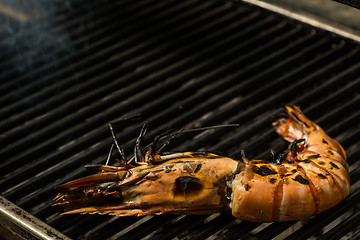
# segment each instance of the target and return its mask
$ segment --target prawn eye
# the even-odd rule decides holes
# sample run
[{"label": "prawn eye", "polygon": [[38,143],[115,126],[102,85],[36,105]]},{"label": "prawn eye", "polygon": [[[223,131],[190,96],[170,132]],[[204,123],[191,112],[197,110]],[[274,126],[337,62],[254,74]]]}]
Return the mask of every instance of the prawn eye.
[{"label": "prawn eye", "polygon": [[177,196],[183,196],[191,194],[194,194],[202,189],[202,185],[199,181],[201,180],[197,178],[189,176],[185,176],[183,177],[179,177],[175,179],[174,191],[174,195]]}]

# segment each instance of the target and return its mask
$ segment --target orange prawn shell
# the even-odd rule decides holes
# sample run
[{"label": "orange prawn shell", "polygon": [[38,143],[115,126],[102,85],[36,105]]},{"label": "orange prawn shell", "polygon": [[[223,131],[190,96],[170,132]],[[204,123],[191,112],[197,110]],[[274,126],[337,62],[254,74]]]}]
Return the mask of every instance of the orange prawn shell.
[{"label": "orange prawn shell", "polygon": [[[244,171],[237,175],[232,184],[233,192],[230,206],[235,217],[248,221],[261,222],[286,221],[309,217],[332,207],[339,203],[350,193],[350,181],[348,171],[349,167],[346,161],[346,155],[344,150],[338,142],[330,138],[318,125],[307,119],[297,106],[285,106],[289,117],[285,119],[279,119],[272,124],[276,130],[285,140],[292,141],[303,138],[307,141],[301,146],[301,151],[292,152],[282,164],[265,163],[260,160],[254,160],[245,165]],[[256,170],[262,167],[266,171],[260,172]]]},{"label": "orange prawn shell", "polygon": [[232,195],[230,207],[232,210],[232,215],[239,219],[243,219],[249,221],[258,221],[265,222],[272,218],[273,210],[272,206],[274,193],[276,188],[276,184],[267,184],[273,176],[262,176],[258,175],[253,172],[254,165],[249,164],[244,167],[243,171],[238,174],[233,181],[232,186]]},{"label": "orange prawn shell", "polygon": [[[135,184],[138,187],[126,189],[126,186],[123,186],[123,196],[128,203],[150,203],[153,205],[158,205],[165,209],[170,208],[175,205],[179,208],[189,208],[200,206],[214,206],[221,205],[223,198],[214,184],[220,180],[230,176],[237,168],[237,162],[229,158],[224,157],[220,158],[215,159],[199,158],[186,158],[168,161],[164,164],[152,169],[151,173]],[[201,189],[194,194],[189,191],[183,191],[177,188],[175,179],[182,177],[191,177],[199,180],[198,184]],[[199,170],[195,171],[197,167]],[[169,189],[166,191],[163,189]],[[201,168],[197,166],[202,166]]]},{"label": "orange prawn shell", "polygon": [[[293,180],[295,174],[290,171],[297,168],[292,164],[285,164],[281,165],[273,164],[255,164],[258,166],[252,165],[247,165],[243,171],[234,178],[233,185],[233,192],[231,204],[232,214],[236,217],[245,220],[255,222],[262,222],[285,221],[310,216],[316,212],[316,206],[313,198],[309,193],[309,186],[305,185]],[[272,170],[276,173],[263,176],[254,172],[255,167],[264,166]]]}]

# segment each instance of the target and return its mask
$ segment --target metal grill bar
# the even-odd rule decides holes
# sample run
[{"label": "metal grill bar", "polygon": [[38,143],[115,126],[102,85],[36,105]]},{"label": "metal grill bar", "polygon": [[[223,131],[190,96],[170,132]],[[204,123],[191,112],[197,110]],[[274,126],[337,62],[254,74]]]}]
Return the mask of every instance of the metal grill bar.
[{"label": "metal grill bar", "polygon": [[360,220],[360,212],[356,212],[345,220],[342,220],[342,222],[332,229],[325,234],[320,237],[319,239],[339,239],[345,235],[350,231],[355,228],[358,227],[358,223]]},{"label": "metal grill bar", "polygon": [[57,231],[50,227],[46,224],[12,203],[0,196],[0,224],[3,225],[8,226],[10,230],[14,233],[14,238],[16,235],[16,239],[33,239],[44,239],[49,240],[54,239],[65,240],[69,240],[69,238]]},{"label": "metal grill bar", "polygon": [[[30,174],[30,172],[26,171],[21,171],[17,174],[25,176],[27,175],[25,174]],[[11,167],[14,167],[14,164],[18,161],[15,159],[11,159],[10,163]],[[9,179],[9,182],[4,183],[4,185],[8,186],[9,183],[17,183],[13,180],[15,179]],[[49,130],[45,128],[43,131],[44,132],[47,134],[48,134]],[[40,166],[41,162],[37,162],[33,164],[39,166]],[[70,133],[74,131],[73,129],[70,129],[68,130]],[[24,139],[23,143],[24,142],[28,142],[29,141],[28,139]],[[22,155],[30,155],[30,153],[26,152],[26,153]],[[20,154],[20,157],[17,159],[23,159],[23,158]],[[13,178],[17,178],[16,174],[15,176],[14,174]],[[142,112],[144,113],[146,110],[145,108]],[[3,168],[7,167],[5,165],[1,167]],[[60,122],[59,125],[64,124]],[[44,145],[47,147],[49,147],[49,145]],[[228,94],[224,94],[224,98],[226,95]],[[252,85],[254,82],[255,81],[252,81]],[[151,117],[149,120],[152,121]],[[175,95],[179,95],[181,94],[177,94]],[[155,105],[156,107],[159,105]],[[57,138],[53,138],[54,140]],[[41,148],[39,151],[42,150]],[[34,167],[33,165],[31,168]],[[148,105],[147,108],[149,108]],[[185,92],[184,90],[183,92]],[[118,109],[120,109],[119,107]],[[25,175],[23,175],[24,173]],[[305,52],[306,54],[306,51]],[[208,81],[208,78],[207,79]]]},{"label": "metal grill bar", "polygon": [[[12,151],[14,152],[18,150],[19,149],[23,149],[24,147],[24,145],[20,145],[17,149],[16,146],[12,146],[13,150]],[[44,128],[43,131],[44,132],[48,135],[51,131],[47,128]],[[8,162],[11,162],[12,168],[16,162],[17,161],[13,159],[10,161]],[[24,143],[28,143],[30,139],[24,139],[22,142]],[[58,125],[61,126],[65,123],[63,122],[59,122]],[[34,139],[41,139],[39,138],[43,139],[43,136],[39,136],[41,137],[37,137]],[[5,166],[1,166],[3,167],[1,168],[5,170]],[[57,129],[54,129],[53,132],[56,132]],[[70,133],[74,131],[70,129]],[[39,135],[42,132],[38,132]],[[29,153],[26,153],[26,155],[29,155]],[[73,101],[72,104],[74,104]],[[33,148],[32,151],[34,150]],[[81,105],[80,103],[79,105]],[[21,143],[21,141],[19,142]]]},{"label": "metal grill bar", "polygon": [[[92,56],[85,60],[76,62],[76,65],[72,65],[66,68],[60,70],[60,75],[56,72],[45,77],[45,78],[42,82],[48,83],[50,78],[63,78],[67,76],[63,74],[64,70],[66,74],[71,74],[70,80],[62,81],[50,88],[48,86],[43,92],[35,91],[36,96],[30,96],[30,98],[26,98],[22,99],[15,104],[15,106],[9,105],[11,106],[7,107],[12,109],[8,114],[5,109],[1,111],[1,115],[5,118],[14,111],[21,111],[29,104],[25,104],[33,98],[42,98],[46,97],[51,96],[60,88],[65,90],[69,87],[74,85],[79,76],[72,76],[75,67],[86,67],[86,64],[93,64],[95,60],[97,64],[91,69],[82,73],[84,79],[88,78],[92,76],[96,73],[102,70],[103,71],[106,69],[117,64],[121,64],[124,59],[128,59],[132,56],[136,56],[140,51],[144,51],[146,49],[140,48],[138,50],[138,46],[134,47],[137,52],[131,53],[134,54],[130,56],[128,52],[123,53],[115,58],[113,56],[112,60],[113,62],[106,62],[102,63],[103,59],[109,58],[109,54],[113,53],[115,51],[120,51],[126,49],[127,45],[122,46],[120,42],[106,49],[101,49],[101,53],[100,53],[103,58],[101,58],[96,54]],[[135,65],[127,67],[129,68],[120,70],[124,72],[129,71],[135,68],[140,65],[145,61],[148,60],[143,52],[142,56],[138,60],[138,62],[135,61]],[[178,10],[182,10],[186,11],[185,18],[187,15],[186,8],[184,9],[180,7],[180,9],[177,8],[173,9],[168,9],[167,14],[169,15],[159,16],[165,18],[172,14]],[[179,19],[175,19],[166,23],[168,25],[175,24],[174,20],[181,21],[184,17]],[[24,89],[15,94],[23,95],[25,92],[29,92],[29,89]],[[156,26],[158,27],[152,31],[156,32],[156,29],[160,29],[165,26]],[[152,54],[148,54],[155,58],[160,55]],[[89,85],[88,88],[99,86],[97,82],[97,85]],[[155,53],[161,52],[162,49],[156,49]],[[129,32],[123,30],[122,34],[128,34]],[[38,84],[32,88],[37,91]],[[186,6],[184,7],[189,7],[189,2],[186,4],[182,4]],[[135,43],[134,39],[130,39],[133,45]],[[154,11],[161,11],[161,9],[154,9]],[[144,36],[141,34],[137,34],[141,37]],[[117,48],[119,44],[122,48]],[[138,17],[147,17],[141,15]],[[159,37],[154,40],[160,40]],[[29,116],[30,112],[26,112]],[[107,55],[103,56],[105,52]],[[86,88],[82,89],[86,91]],[[59,102],[55,102],[54,105],[57,103]],[[136,25],[134,28],[136,29]]]},{"label": "metal grill bar", "polygon": [[[24,139],[23,142],[28,142],[28,139]],[[44,129],[44,133],[45,131],[46,130],[46,132],[50,132],[48,131],[50,130],[46,129]],[[17,149],[23,148],[23,146],[21,146]],[[12,151],[16,151],[16,147],[15,149]],[[14,161],[12,161],[12,164],[14,164]],[[64,124],[62,123],[58,125]],[[40,138],[39,136],[38,138]],[[42,138],[42,137],[41,136],[41,138]]]},{"label": "metal grill bar", "polygon": [[[39,73],[48,74],[52,71],[57,68],[60,59],[67,59],[69,58],[68,54],[64,54],[63,49],[49,49],[48,53],[58,57],[56,64],[46,64],[45,69],[55,65],[56,67],[51,69],[51,71],[44,72],[38,71],[45,66],[41,65],[33,71],[31,68],[27,75],[19,75],[13,63],[8,61],[8,58],[4,58],[2,65],[5,71],[1,72],[1,77],[13,78],[11,82],[4,82],[0,90],[1,96],[1,101],[8,100],[9,102],[14,99],[8,93],[10,92],[25,95],[39,89],[39,87],[47,86],[49,82],[45,84],[37,84],[36,88],[34,83],[38,83],[38,78],[42,75]],[[30,26],[35,26],[36,29],[51,31],[55,33],[59,33],[66,32],[66,26],[71,20],[73,16],[77,17],[78,24],[77,29],[82,25],[84,20],[83,16],[86,12],[83,3],[77,4],[72,0],[71,11],[65,7],[56,12],[54,16],[48,16],[32,20]],[[2,56],[10,56],[18,51],[18,49],[10,48],[4,48]],[[92,8],[93,7],[98,9],[100,3],[90,3],[88,7]],[[37,62],[43,58],[43,56],[39,55],[32,59]],[[33,88],[27,88],[28,85],[33,85]],[[61,28],[54,28],[59,24]],[[77,31],[76,32],[81,34],[83,31]],[[16,54],[12,57],[18,56]]]},{"label": "metal grill bar", "polygon": [[[84,15],[86,15],[86,9],[96,8],[98,14],[107,14],[107,11],[102,12],[104,6],[108,6],[104,9],[108,11],[111,6],[105,2],[99,2],[95,3],[91,3],[84,8],[84,4],[73,4],[81,9],[73,8],[71,11],[61,15],[53,24],[51,20],[43,19],[39,22],[34,22],[34,24],[42,24],[50,21],[53,26],[61,25],[55,29],[61,32],[69,32],[69,38],[73,39],[73,45],[77,50],[76,54],[71,56],[75,61],[79,61],[86,56],[88,56],[89,49],[93,50],[98,49],[103,49],[111,38],[102,38],[95,42],[95,44],[89,44],[90,37],[95,34],[100,35],[98,33],[109,34],[118,27],[111,18],[100,18],[98,22],[90,21],[85,28],[83,28],[84,22]],[[16,78],[11,82],[5,83],[1,90],[3,90],[3,93],[8,93],[8,89],[18,94],[26,95],[35,91],[41,87],[48,86],[49,78],[37,78],[37,76],[41,76],[44,74],[48,74],[58,70],[59,63],[59,62],[69,64],[69,55],[62,56],[60,55],[55,63],[52,63],[40,66],[40,68],[32,70],[26,75],[20,76]],[[131,9],[129,14],[142,8],[150,9],[147,7],[152,4],[150,1],[139,5],[140,6],[130,5],[137,8]],[[109,27],[104,28],[108,31],[103,33],[104,27],[100,30],[96,29],[94,33],[94,25],[105,25],[109,23]],[[11,101],[11,96],[1,96],[1,101]],[[51,54],[58,56],[57,55],[62,52],[57,49],[52,49]],[[20,83],[28,87],[23,86],[17,91],[13,91],[15,87],[21,86]],[[123,13],[126,17],[128,9],[124,9]],[[71,15],[76,16],[75,20],[71,21]],[[129,5],[126,1],[121,1],[125,6]],[[71,26],[75,30],[69,31]],[[125,31],[119,31],[119,35]],[[103,48],[98,48],[100,44]],[[29,77],[33,81],[28,81]],[[143,18],[147,16],[139,16]],[[84,33],[88,33],[84,37]],[[87,45],[87,49],[83,48]],[[41,55],[37,57],[41,59]],[[12,68],[12,72],[16,71]],[[10,77],[8,74],[4,76]],[[69,24],[70,21],[73,25]]]}]

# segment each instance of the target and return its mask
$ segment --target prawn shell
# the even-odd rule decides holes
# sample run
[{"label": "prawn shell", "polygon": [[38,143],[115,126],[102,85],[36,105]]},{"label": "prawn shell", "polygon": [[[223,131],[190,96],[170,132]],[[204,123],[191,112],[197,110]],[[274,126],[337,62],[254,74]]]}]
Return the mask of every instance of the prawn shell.
[{"label": "prawn shell", "polygon": [[[328,152],[325,150],[330,150],[330,148],[334,154],[335,152],[338,156],[338,158],[341,158],[343,162],[347,165],[346,160],[346,155],[345,151],[341,145],[336,141],[331,138],[318,126],[316,127],[320,130],[310,132],[308,138],[307,142],[311,142],[311,146],[308,147],[308,150],[311,150],[315,152],[320,152],[324,153]],[[333,158],[330,153],[330,158]]]},{"label": "prawn shell", "polygon": [[[222,204],[222,193],[219,193],[219,187],[213,184],[226,177],[231,173],[235,171],[237,167],[237,162],[229,158],[225,158],[208,159],[188,158],[184,158],[180,160],[171,160],[152,169],[146,176],[136,183],[136,187],[130,186],[122,186],[122,194],[127,204],[140,203],[151,203],[151,205],[160,205],[164,209],[173,207],[175,205],[179,208],[190,208],[198,206],[216,206]],[[189,179],[193,183],[179,183],[178,179]]]},{"label": "prawn shell", "polygon": [[309,184],[311,192],[313,197],[316,202],[317,213],[328,209],[333,206],[337,204],[343,199],[347,196],[347,193],[343,187],[342,180],[337,177],[335,173],[330,173],[329,171],[322,168],[313,162],[308,163],[299,163],[299,166],[306,172],[306,176],[309,180]]},{"label": "prawn shell", "polygon": [[[297,164],[284,164],[280,165],[274,164],[255,164],[255,165],[246,165],[244,171],[237,175],[233,182],[233,192],[231,206],[233,215],[238,218],[248,221],[255,222],[262,222],[285,221],[302,218],[314,215],[317,212],[316,203],[311,193],[309,184],[307,183],[306,176],[301,172],[297,170]],[[259,168],[267,169],[271,170],[264,173],[256,173]],[[296,176],[301,176],[301,179],[305,179],[304,182],[298,181]]]},{"label": "prawn shell", "polygon": [[[194,157],[182,157],[169,160],[158,165],[146,165],[133,168],[128,172],[124,178],[117,181],[87,186],[70,191],[56,198],[57,205],[65,205],[69,211],[64,214],[85,213],[92,214],[96,213],[123,216],[130,216],[134,215],[141,216],[153,214],[173,213],[178,214],[205,214],[222,211],[226,209],[229,201],[227,197],[229,189],[226,183],[232,179],[237,170],[238,171],[239,163],[233,159],[212,154],[192,154]],[[99,194],[104,201],[99,203]],[[85,201],[80,196],[88,196]]]},{"label": "prawn shell", "polygon": [[[286,221],[304,218],[311,216],[317,213],[316,203],[311,193],[309,184],[305,180],[307,180],[303,174],[299,172],[295,176],[283,178],[282,197],[281,202],[279,208],[279,215],[278,219],[273,219],[276,221]],[[298,175],[302,177],[299,179],[305,179],[304,182],[300,182],[296,180]]]},{"label": "prawn shell", "polygon": [[348,163],[346,161],[341,155],[339,152],[335,151],[334,150],[323,145],[312,145],[307,148],[307,150],[300,154],[299,155],[301,159],[306,159],[310,157],[318,155],[322,157],[325,162],[329,162],[338,163],[341,165],[348,171],[349,167]]},{"label": "prawn shell", "polygon": [[[256,222],[260,221],[263,222],[268,222],[272,220],[275,213],[276,215],[276,208],[273,207],[274,198],[276,194],[279,181],[279,173],[282,169],[281,166],[273,164],[246,164],[243,169],[235,178],[232,183],[232,200],[230,206],[233,216],[244,220]],[[266,169],[266,172],[262,172],[261,169]]]}]

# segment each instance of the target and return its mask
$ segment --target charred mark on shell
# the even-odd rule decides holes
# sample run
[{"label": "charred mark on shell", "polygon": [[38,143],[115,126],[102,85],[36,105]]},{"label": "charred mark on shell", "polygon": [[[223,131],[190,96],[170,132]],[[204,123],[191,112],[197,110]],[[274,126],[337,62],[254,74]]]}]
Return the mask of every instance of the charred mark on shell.
[{"label": "charred mark on shell", "polygon": [[259,168],[260,167],[254,167],[253,171],[257,174],[262,175],[260,176],[265,176],[270,175],[277,174],[277,172],[271,169],[264,165]]},{"label": "charred mark on shell", "polygon": [[271,155],[272,153],[272,162],[273,162],[279,165],[287,158],[288,154],[287,152],[283,152],[275,155],[272,151]]},{"label": "charred mark on shell", "polygon": [[268,181],[272,184],[276,183],[276,179],[274,178],[272,178]]},{"label": "charred mark on shell", "polygon": [[332,162],[329,163],[335,168],[338,169],[340,168],[335,164]]},{"label": "charred mark on shell", "polygon": [[247,191],[249,191],[250,187],[248,184],[244,184],[244,189]]},{"label": "charred mark on shell", "polygon": [[[175,180],[177,184],[181,184],[178,186],[183,186],[183,184],[187,185],[187,184],[191,185],[192,183],[196,183],[200,181],[200,179],[195,177],[187,176],[182,176],[184,177],[179,177]],[[184,187],[183,189],[185,189]]]},{"label": "charred mark on shell", "polygon": [[176,164],[177,163],[192,163],[196,161],[189,160],[191,161],[186,161],[180,160],[179,161],[171,162]]},{"label": "charred mark on shell", "polygon": [[291,112],[291,114],[297,121],[302,122],[294,112]]},{"label": "charred mark on shell", "polygon": [[307,128],[311,128],[310,127],[307,122],[302,122]]},{"label": "charred mark on shell", "polygon": [[322,174],[318,174],[319,177],[323,179],[324,179],[328,178],[326,176]]},{"label": "charred mark on shell", "polygon": [[297,162],[310,163],[310,160],[308,159],[305,159],[301,160],[297,160]]},{"label": "charred mark on shell", "polygon": [[323,137],[322,141],[323,143],[328,145],[328,143]]},{"label": "charred mark on shell", "polygon": [[261,160],[248,160],[250,161],[254,164],[267,164],[268,162],[269,161]]},{"label": "charred mark on shell", "polygon": [[298,145],[303,142],[305,142],[305,139],[295,139],[294,141],[289,144],[288,149],[292,150],[296,152],[299,148],[299,147]]},{"label": "charred mark on shell", "polygon": [[322,165],[326,164],[324,163],[326,162],[320,161],[318,162],[317,163],[317,164]]},{"label": "charred mark on shell", "polygon": [[196,173],[201,169],[202,165],[203,164],[198,164],[195,169],[194,172],[195,173]]},{"label": "charred mark on shell", "polygon": [[174,195],[177,196],[186,196],[190,195],[195,194],[201,190],[203,186],[202,185],[199,178],[188,176],[182,176],[184,177],[179,177],[175,180],[174,191]]},{"label": "charred mark on shell", "polygon": [[320,157],[320,155],[318,154],[314,155],[312,155],[307,158],[311,159],[316,159]]},{"label": "charred mark on shell", "polygon": [[335,154],[330,150],[328,150],[328,154],[332,156]]},{"label": "charred mark on shell", "polygon": [[309,185],[309,181],[301,176],[302,175],[297,175],[293,180],[305,185]]},{"label": "charred mark on shell", "polygon": [[168,168],[165,172],[165,173],[169,173],[173,171],[169,169]]},{"label": "charred mark on shell", "polygon": [[294,169],[293,168],[292,173],[296,173],[297,171],[298,170]]}]

